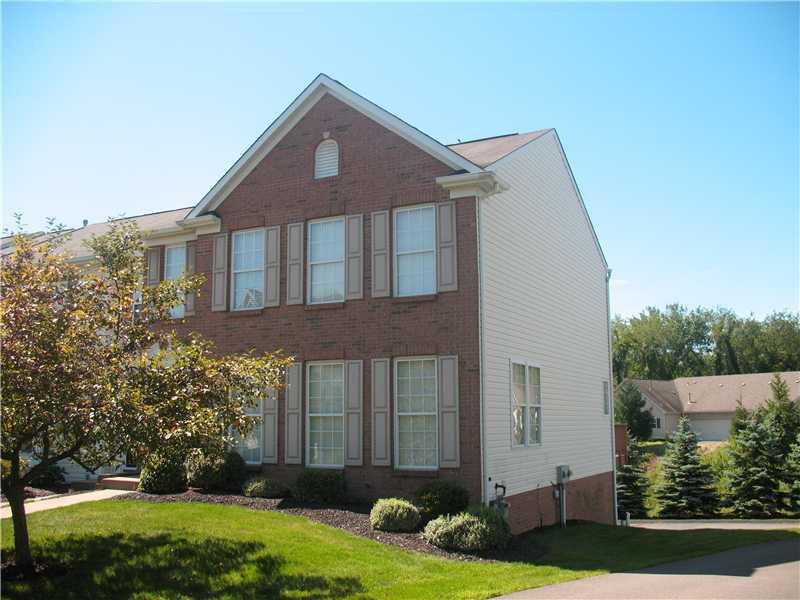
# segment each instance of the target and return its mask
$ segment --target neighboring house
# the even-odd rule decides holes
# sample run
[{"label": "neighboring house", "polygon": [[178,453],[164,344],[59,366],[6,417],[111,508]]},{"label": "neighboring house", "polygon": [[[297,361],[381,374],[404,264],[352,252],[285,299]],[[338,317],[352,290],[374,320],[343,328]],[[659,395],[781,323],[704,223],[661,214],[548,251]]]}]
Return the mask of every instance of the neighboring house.
[{"label": "neighboring house", "polygon": [[[652,437],[669,437],[676,429],[679,418],[684,415],[689,418],[692,428],[702,441],[720,441],[728,438],[734,413],[739,402],[746,409],[751,410],[765,403],[772,395],[770,383],[774,373],[750,374],[680,378],[668,381],[631,379],[627,380],[637,386],[642,393],[646,406],[651,412],[655,420]],[[789,386],[790,398],[795,401],[800,401],[800,371],[779,373]]]},{"label": "neighboring house", "polygon": [[188,270],[204,273],[207,281],[176,315],[179,333],[197,332],[214,342],[221,353],[282,349],[296,357],[285,392],[269,396],[254,411],[262,422],[239,448],[246,460],[273,477],[292,481],[304,467],[343,469],[352,493],[365,497],[412,495],[425,481],[454,478],[466,485],[474,501],[491,501],[504,485],[515,532],[558,520],[552,487],[559,464],[572,470],[567,495],[568,518],[614,522],[613,429],[609,341],[608,268],[556,132],[550,129],[445,146],[323,74],[318,76],[193,208],[136,217],[148,234],[148,280],[152,283]]}]

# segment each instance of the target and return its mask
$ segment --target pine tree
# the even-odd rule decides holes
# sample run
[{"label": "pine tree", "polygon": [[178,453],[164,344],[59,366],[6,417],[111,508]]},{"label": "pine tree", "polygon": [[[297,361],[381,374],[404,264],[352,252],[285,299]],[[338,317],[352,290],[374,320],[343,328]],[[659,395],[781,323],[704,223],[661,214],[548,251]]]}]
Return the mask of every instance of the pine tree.
[{"label": "pine tree", "polygon": [[763,420],[765,424],[776,436],[775,442],[778,450],[784,457],[788,457],[791,447],[800,431],[800,405],[790,399],[790,391],[787,382],[776,372],[769,384],[772,390],[772,398],[768,400],[763,409]]},{"label": "pine tree", "polygon": [[645,406],[645,401],[639,389],[633,384],[628,381],[620,385],[615,396],[615,418],[617,422],[626,424],[631,436],[640,439],[649,439],[651,435],[654,421],[652,414]]},{"label": "pine tree", "polygon": [[799,432],[787,458],[785,472],[785,480],[789,486],[788,499],[788,510],[795,516],[800,516],[800,434]]},{"label": "pine tree", "polygon": [[679,420],[678,429],[668,444],[663,464],[663,481],[656,490],[656,496],[659,502],[660,510],[659,516],[663,518],[700,518],[712,516],[716,513],[719,498],[713,485],[713,474],[710,468],[700,460],[696,435],[691,429],[688,419],[684,417]]},{"label": "pine tree", "polygon": [[649,483],[644,470],[644,458],[640,443],[635,438],[631,438],[628,445],[628,463],[617,468],[617,500],[620,516],[624,516],[627,511],[632,518],[647,516],[644,504],[646,491]]},{"label": "pine tree", "polygon": [[767,425],[764,421],[763,411],[757,411],[745,421],[731,445],[731,462],[732,468],[730,477],[731,505],[737,518],[771,518],[779,516],[779,512],[784,503],[784,496],[780,488],[780,483],[784,476],[785,467],[784,456],[780,453],[776,429]]}]

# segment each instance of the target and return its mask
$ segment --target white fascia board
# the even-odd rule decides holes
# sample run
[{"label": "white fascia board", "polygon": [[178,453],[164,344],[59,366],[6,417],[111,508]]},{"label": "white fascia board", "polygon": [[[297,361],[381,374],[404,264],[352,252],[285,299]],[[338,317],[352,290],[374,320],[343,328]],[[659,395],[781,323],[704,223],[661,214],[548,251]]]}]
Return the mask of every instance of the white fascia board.
[{"label": "white fascia board", "polygon": [[435,182],[450,192],[450,199],[456,199],[466,197],[473,197],[484,198],[509,188],[502,182],[494,172],[490,171],[482,171],[474,173],[467,173],[444,176],[437,177]]},{"label": "white fascia board", "polygon": [[328,93],[435,157],[454,169],[480,173],[482,169],[447,147],[324,74],[320,74],[281,114],[262,134],[200,201],[191,212],[187,218],[194,218],[216,209],[227,197],[231,192],[280,141],[325,93]]}]

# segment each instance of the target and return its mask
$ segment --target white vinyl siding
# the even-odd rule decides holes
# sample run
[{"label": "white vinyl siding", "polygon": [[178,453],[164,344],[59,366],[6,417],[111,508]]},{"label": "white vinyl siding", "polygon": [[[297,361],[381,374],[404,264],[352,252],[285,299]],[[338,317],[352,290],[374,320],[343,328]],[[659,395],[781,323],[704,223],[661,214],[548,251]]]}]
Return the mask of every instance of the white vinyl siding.
[{"label": "white vinyl siding", "polygon": [[[560,464],[570,465],[574,479],[610,472],[613,468],[611,419],[598,419],[599,381],[610,381],[606,292],[606,270],[555,135],[552,131],[492,165],[492,169],[509,188],[480,201],[480,269],[482,282],[484,402],[485,410],[484,432],[486,458],[483,487],[488,501],[493,495],[492,482],[503,482],[509,496],[547,486],[555,479],[555,467]],[[508,412],[511,381],[510,358],[520,357],[541,368],[541,404],[545,412],[543,444],[517,447],[512,444],[513,424]]]},{"label": "white vinyl siding", "polygon": [[263,400],[259,398],[249,401],[245,408],[245,414],[252,420],[253,426],[247,435],[235,434],[236,450],[240,454],[247,464],[261,464],[262,460],[263,420]]},{"label": "white vinyl siding", "polygon": [[329,139],[321,142],[317,147],[315,153],[315,170],[314,175],[315,179],[320,179],[338,175],[339,171],[339,150],[338,143],[333,140]]},{"label": "white vinyl siding", "polygon": [[345,393],[344,364],[340,362],[334,363],[308,363],[307,383],[307,444],[306,461],[308,466],[321,467],[344,467],[344,399]]},{"label": "white vinyl siding", "polygon": [[[165,250],[164,280],[174,280],[178,279],[184,275],[186,267],[186,244],[167,246]],[[185,315],[185,305],[181,304],[171,309],[170,314],[172,318],[183,318]]]},{"label": "white vinyl siding", "polygon": [[345,298],[345,219],[342,217],[310,222],[308,226],[308,304],[343,302]]},{"label": "white vinyl siding", "polygon": [[434,294],[437,290],[436,251],[436,212],[434,206],[415,206],[415,207],[396,209],[394,213],[394,282],[395,296],[408,296]]},{"label": "white vinyl siding", "polygon": [[232,305],[234,310],[258,309],[264,307],[264,252],[265,246],[263,229],[239,231],[233,234],[232,249]]},{"label": "white vinyl siding", "polygon": [[395,465],[401,469],[432,469],[438,467],[438,401],[437,358],[404,358],[395,360],[395,376],[396,448]]}]

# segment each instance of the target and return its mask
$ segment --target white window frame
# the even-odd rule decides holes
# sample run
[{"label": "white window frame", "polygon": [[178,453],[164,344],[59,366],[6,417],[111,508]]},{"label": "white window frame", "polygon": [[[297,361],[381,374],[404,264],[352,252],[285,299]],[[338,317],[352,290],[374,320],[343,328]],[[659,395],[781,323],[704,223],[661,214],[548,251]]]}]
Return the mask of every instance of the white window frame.
[{"label": "white window frame", "polygon": [[[244,411],[247,417],[257,417],[259,423],[261,427],[260,435],[258,441],[259,459],[255,461],[246,460],[240,451],[240,446],[243,440],[242,434],[237,430],[233,431],[236,437],[236,445],[232,448],[244,459],[246,464],[251,465],[260,465],[263,463],[264,455],[264,397],[262,396],[257,399],[256,407],[251,407],[247,406]],[[249,410],[255,410],[258,412],[246,412]],[[248,435],[252,435],[253,431],[252,428]]]},{"label": "white window frame", "polygon": [[[392,218],[393,266],[393,293],[394,297],[412,297],[421,295],[425,296],[438,293],[438,212],[435,204],[421,204],[411,206],[394,208]],[[422,254],[430,252],[430,250],[420,250],[400,253],[398,249],[397,236],[397,217],[399,213],[428,208],[433,209],[433,243],[434,283],[432,291],[421,294],[399,294],[399,280],[398,257],[402,255]]]},{"label": "white window frame", "polygon": [[[187,263],[186,256],[186,243],[182,243],[178,244],[168,245],[164,247],[164,280],[169,281],[173,280],[167,278],[167,268],[168,260],[167,258],[170,250],[182,249],[183,253],[183,271],[181,275],[182,276],[186,274]],[[184,303],[174,307],[170,311],[170,318],[175,319],[181,319],[185,317],[185,300]],[[178,316],[172,312],[180,308],[182,313]]]},{"label": "white window frame", "polygon": [[[346,257],[347,235],[346,218],[344,214],[339,216],[312,220],[306,223],[307,231],[307,244],[306,253],[307,259],[306,272],[306,282],[307,296],[306,303],[310,305],[325,304],[339,304],[345,301],[346,297]],[[341,221],[343,225],[342,254],[341,260],[329,260],[312,262],[311,257],[311,237],[312,225],[327,222],[334,222]],[[312,301],[312,265],[333,264],[341,262],[343,267],[342,286],[342,300]]]},{"label": "white window frame", "polygon": [[[262,265],[260,269],[248,269],[236,270],[234,264],[234,259],[236,238],[247,233],[251,233],[261,231],[266,241],[266,228],[260,227],[237,230],[233,232],[231,236],[230,259],[231,274],[230,277],[230,303],[231,311],[243,311],[258,310],[264,308],[264,303],[266,292],[266,247],[262,250],[263,260]],[[242,273],[250,273],[253,272],[262,272],[262,302],[260,306],[246,306],[237,308],[235,304],[236,292],[236,275]]]},{"label": "white window frame", "polygon": [[[306,362],[305,384],[305,466],[309,468],[320,469],[335,469],[340,470],[344,468],[344,455],[346,451],[346,443],[347,443],[345,427],[345,409],[347,389],[345,364],[343,360],[328,360]],[[343,394],[342,401],[342,410],[341,415],[333,413],[315,413],[312,415],[310,411],[310,371],[312,366],[323,366],[325,365],[340,365],[342,369]],[[312,416],[340,416],[342,420],[343,464],[310,464],[311,450],[310,421]]]},{"label": "white window frame", "polygon": [[[439,389],[439,371],[438,356],[411,356],[397,357],[393,359],[393,402],[394,424],[394,461],[395,469],[406,471],[437,471],[440,467],[440,448]],[[436,408],[432,413],[425,412],[409,413],[404,413],[403,416],[428,416],[433,415],[435,419],[435,426],[436,446],[435,450],[436,466],[430,466],[400,465],[399,427],[400,415],[398,408],[398,365],[402,362],[420,361],[421,360],[432,360],[434,364]]]},{"label": "white window frame", "polygon": [[[542,446],[544,437],[543,431],[542,374],[543,369],[540,364],[522,358],[510,358],[508,367],[509,381],[509,421],[510,445],[512,449],[536,447]],[[524,417],[524,444],[515,443],[514,434],[513,412],[515,407],[513,395],[514,389],[513,368],[514,364],[524,366],[525,374],[523,413]],[[538,402],[531,402],[529,371],[532,367],[539,370],[539,387]],[[533,408],[539,408],[539,441],[531,441],[532,428],[531,427]]]},{"label": "white window frame", "polygon": [[609,382],[604,380],[602,383],[603,387],[603,414],[607,416],[610,415],[610,389]]}]

